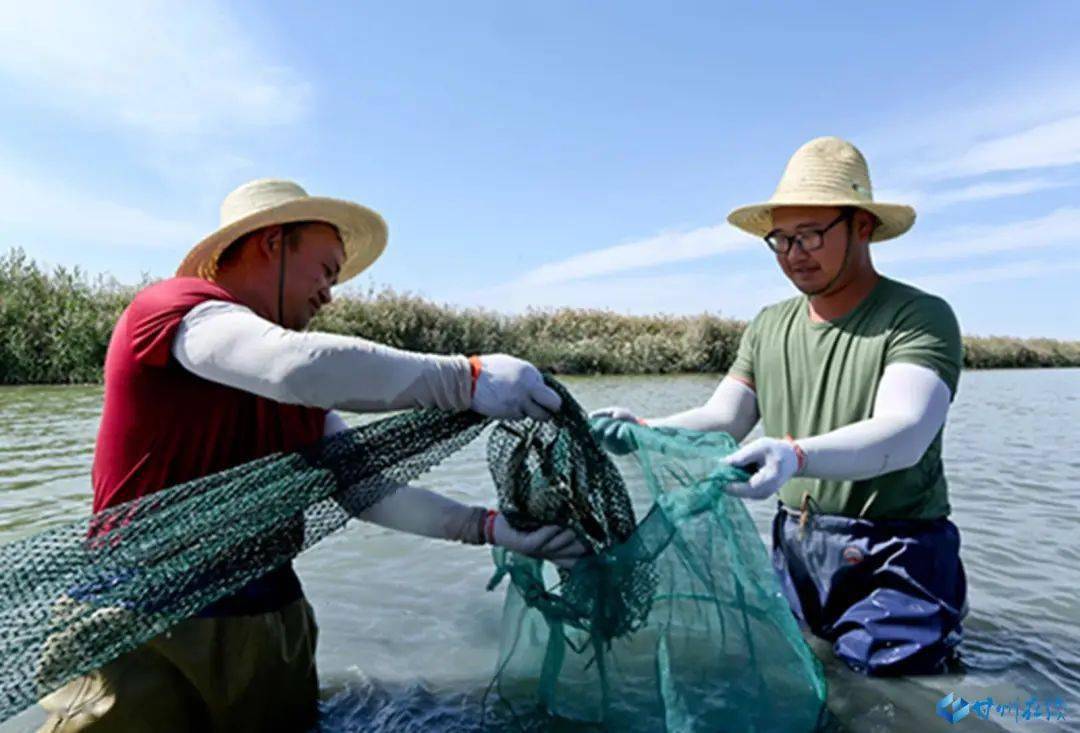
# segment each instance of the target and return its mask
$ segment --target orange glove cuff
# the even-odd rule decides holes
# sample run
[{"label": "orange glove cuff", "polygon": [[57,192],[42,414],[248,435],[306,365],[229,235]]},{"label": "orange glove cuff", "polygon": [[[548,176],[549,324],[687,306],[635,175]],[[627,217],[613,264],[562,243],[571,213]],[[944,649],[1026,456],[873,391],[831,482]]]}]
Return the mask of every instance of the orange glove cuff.
[{"label": "orange glove cuff", "polygon": [[795,452],[797,459],[797,465],[796,474],[801,474],[805,466],[807,458],[804,450],[795,440],[790,434],[785,436],[785,440],[791,444]]},{"label": "orange glove cuff", "polygon": [[471,395],[475,395],[476,385],[482,369],[481,361],[479,356],[474,355],[469,357],[469,361],[471,372]]}]

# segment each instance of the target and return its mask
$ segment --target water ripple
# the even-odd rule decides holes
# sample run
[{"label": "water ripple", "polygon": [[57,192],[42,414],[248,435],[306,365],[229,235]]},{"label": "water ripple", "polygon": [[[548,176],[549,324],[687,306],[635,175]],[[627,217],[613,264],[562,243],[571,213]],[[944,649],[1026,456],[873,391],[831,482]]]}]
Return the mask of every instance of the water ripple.
[{"label": "water ripple", "polygon": [[[1080,542],[1080,461],[1075,446],[1075,427],[1080,424],[1080,369],[964,373],[945,434],[945,454],[954,520],[961,529],[971,608],[962,647],[964,670],[955,676],[870,681],[844,669],[825,648],[815,647],[826,663],[837,724],[857,730],[938,730],[933,708],[944,693],[952,690],[970,699],[992,694],[997,699],[1063,697],[1072,716],[1080,715]],[[497,654],[502,595],[483,591],[492,569],[484,550],[407,537],[371,526],[355,526],[326,540],[297,560],[297,567],[320,620],[319,664],[324,679],[323,730],[475,730],[476,693],[489,680]],[[102,390],[90,387],[0,388],[0,541],[9,541],[86,513],[90,502],[89,474]],[[716,376],[567,378],[570,388],[588,409],[619,403],[647,416],[668,413],[702,403],[715,387]],[[475,443],[431,474],[426,484],[468,503],[490,503],[494,494],[481,443]],[[768,537],[773,506],[766,502],[747,505],[763,537]],[[14,721],[3,730],[27,729]],[[1054,729],[1043,721],[1038,730]]]}]

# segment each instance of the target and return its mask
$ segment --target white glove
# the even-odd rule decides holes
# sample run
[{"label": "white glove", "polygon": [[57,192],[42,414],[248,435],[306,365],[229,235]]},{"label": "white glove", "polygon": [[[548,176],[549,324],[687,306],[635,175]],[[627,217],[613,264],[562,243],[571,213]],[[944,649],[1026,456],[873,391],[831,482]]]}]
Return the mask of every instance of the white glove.
[{"label": "white glove", "polygon": [[736,482],[729,484],[726,488],[727,493],[744,498],[755,499],[764,499],[774,494],[801,469],[799,451],[792,441],[764,437],[753,441],[724,459],[726,463],[738,467],[756,468],[748,482]]},{"label": "white glove", "polygon": [[623,423],[632,423],[644,425],[644,421],[636,417],[630,410],[620,407],[610,407],[591,412],[589,416],[591,420],[600,419],[607,419],[597,427],[593,427],[593,434],[606,450],[616,455],[625,455],[632,451],[635,445],[634,441],[628,439],[629,430]]},{"label": "white glove", "polygon": [[588,414],[590,419],[605,417],[611,418],[615,420],[633,422],[643,424],[643,421],[637,417],[629,410],[625,408],[615,406],[596,410]]},{"label": "white glove", "polygon": [[524,532],[514,529],[507,521],[502,513],[497,513],[490,525],[488,541],[492,544],[527,556],[550,561],[563,568],[571,568],[577,560],[586,553],[586,547],[577,539],[573,530],[552,525],[545,526],[531,532]]},{"label": "white glove", "polygon": [[479,356],[480,369],[472,399],[471,409],[486,416],[501,419],[520,419],[527,417],[542,421],[550,419],[561,407],[561,397],[545,384],[539,371],[530,363],[505,354]]}]

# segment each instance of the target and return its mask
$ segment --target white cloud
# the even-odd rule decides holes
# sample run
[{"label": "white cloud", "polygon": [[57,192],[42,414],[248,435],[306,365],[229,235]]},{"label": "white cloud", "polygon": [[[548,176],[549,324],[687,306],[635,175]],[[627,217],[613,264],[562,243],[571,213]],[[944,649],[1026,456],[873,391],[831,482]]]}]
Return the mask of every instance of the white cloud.
[{"label": "white cloud", "polygon": [[959,259],[1037,248],[1060,246],[1071,243],[1077,243],[1080,230],[1080,208],[1064,207],[1044,216],[997,225],[976,225],[955,227],[925,238],[911,235],[895,242],[885,244],[874,251],[874,261],[879,264],[892,264],[905,262]]},{"label": "white cloud", "polygon": [[[180,3],[105,0],[93,3],[64,3],[46,0],[26,3],[5,2],[0,27],[0,74],[8,104],[35,105],[55,110],[93,134],[103,128],[114,128],[129,141],[149,173],[174,184],[169,189],[181,195],[169,201],[174,211],[216,209],[218,193],[236,184],[240,173],[254,168],[252,146],[267,125],[288,125],[302,118],[311,90],[298,74],[277,60],[281,53],[222,8],[204,0]],[[0,155],[0,227],[23,228],[22,238],[32,232],[64,242],[150,247],[185,247],[205,234],[187,221],[127,203],[125,194],[103,190],[88,170],[41,169],[12,155]]]},{"label": "white cloud", "polygon": [[101,0],[89,4],[37,0],[33,2],[7,3],[0,29],[0,74],[12,79],[44,104],[54,105],[79,116],[162,136],[209,133],[291,122],[301,117],[309,89],[296,73],[277,62],[273,55],[256,47],[251,38],[225,11],[203,0],[184,2]]},{"label": "white cloud", "polygon": [[995,172],[1064,167],[1080,163],[1080,114],[1048,121],[1013,133],[976,142],[959,154],[933,163],[926,167],[924,175],[937,178],[952,178],[977,176]]},{"label": "white cloud", "polygon": [[758,268],[720,275],[700,272],[660,275],[606,277],[594,280],[551,283],[508,283],[488,289],[450,295],[448,300],[458,304],[490,307],[494,304],[500,312],[515,313],[532,308],[548,308],[567,307],[610,310],[622,313],[641,314],[669,313],[690,314],[709,312],[737,318],[750,318],[765,304],[796,294],[777,268]]},{"label": "white cloud", "polygon": [[[726,314],[742,318],[751,317],[760,307],[795,293],[777,269],[760,268],[721,276],[698,272],[661,275],[617,276],[621,273],[669,262],[701,258],[754,246],[754,240],[743,235],[711,226],[681,235],[669,234],[635,243],[599,250],[536,269],[521,279],[449,299],[460,304],[481,305],[497,303],[500,311],[517,312],[533,307],[571,307],[609,309],[631,313],[693,313],[722,310]],[[1044,216],[1004,224],[957,227],[925,238],[910,235],[899,241],[875,246],[875,262],[887,268],[895,264],[957,260],[1080,243],[1080,208],[1065,207]],[[1041,261],[980,267],[962,267],[951,272],[904,277],[922,287],[939,290],[996,279],[1032,278],[1057,271],[1053,264]]]},{"label": "white cloud", "polygon": [[881,179],[900,186],[914,170],[914,166],[956,159],[981,145],[1008,138],[1080,115],[1080,82],[1074,60],[1063,60],[1048,68],[1024,71],[1012,79],[990,78],[973,85],[966,90],[948,89],[946,98],[929,98],[893,114],[878,128],[858,136],[858,141],[880,172],[888,174]]},{"label": "white cloud", "polygon": [[997,199],[1001,198],[1026,195],[1030,193],[1073,185],[1073,180],[1042,178],[1033,178],[1016,180],[980,183],[955,189],[949,189],[934,193],[924,206],[934,210],[954,204]]},{"label": "white cloud", "polygon": [[92,242],[113,245],[149,247],[173,247],[190,245],[202,237],[202,233],[189,222],[164,217],[100,196],[71,189],[56,181],[41,180],[29,174],[15,171],[8,165],[2,165],[0,172],[0,228],[25,227],[40,234],[80,243]]},{"label": "white cloud", "polygon": [[[881,146],[888,180],[903,187],[897,190],[879,189],[876,199],[913,204],[921,213],[936,212],[958,204],[988,201],[1076,185],[1075,177],[1033,176],[1010,180],[977,180],[981,176],[1030,169],[1058,168],[1080,162],[1080,87],[1072,76],[1055,80],[1053,92],[1041,85],[1039,98],[1051,97],[1054,103],[1017,110],[1001,104],[997,95],[983,104],[957,104],[925,117],[934,125],[895,127],[866,136],[876,145]],[[754,246],[754,240],[722,224],[683,232],[668,232],[640,241],[590,251],[538,267],[509,285],[521,287],[558,284],[705,258]],[[1057,244],[1064,232],[1076,231],[1080,221],[1080,209],[1062,209],[1049,215],[1005,225],[961,227],[934,236],[924,244],[906,238],[902,246],[891,246],[877,258],[883,263],[919,260],[951,259]],[[942,187],[944,180],[967,177],[977,179],[966,184]],[[1028,97],[1018,92],[1011,99],[1018,104]],[[913,130],[923,136],[916,140]],[[873,159],[877,151],[868,149]]]},{"label": "white cloud", "polygon": [[[768,277],[760,270],[745,276],[733,276],[719,281],[707,275],[680,274],[650,277],[614,278],[610,276],[671,263],[692,261],[755,247],[754,239],[723,224],[684,232],[670,232],[636,242],[596,250],[538,267],[516,280],[483,292],[503,309],[520,310],[530,305],[610,308],[632,312],[697,312],[709,309],[712,292],[723,292],[722,304],[744,314],[749,304],[759,307],[765,302],[747,279]],[[1080,232],[1080,208],[1066,207],[1040,217],[997,225],[960,226],[927,236],[909,235],[900,241],[875,248],[875,263],[886,265],[924,261],[955,260],[1035,248],[1054,247],[1075,239],[1074,232]],[[1052,179],[1030,179],[1017,181],[978,184],[937,193],[941,207],[954,202],[979,200],[1026,193],[1059,184]],[[779,298],[791,290],[784,286],[768,291]],[[896,191],[894,201],[913,200]]]},{"label": "white cloud", "polygon": [[725,224],[679,232],[666,232],[640,241],[594,250],[559,261],[543,265],[525,274],[517,282],[522,285],[545,285],[589,278],[672,263],[699,259],[752,247],[754,243],[752,239],[732,229]]},{"label": "white cloud", "polygon": [[[975,90],[966,96],[953,91],[946,103],[905,112],[877,130],[858,136],[858,141],[869,157],[875,181],[887,183],[878,190],[877,199],[911,203],[924,212],[937,211],[955,204],[1026,195],[1030,193],[1076,185],[1075,176],[1033,177],[1023,180],[978,180],[982,177],[1027,171],[1048,171],[1080,165],[1080,86],[1074,64],[1063,64],[1056,68],[1009,81],[994,79],[991,87]],[[965,185],[941,190],[941,182],[973,178]]]},{"label": "white cloud", "polygon": [[1076,180],[1063,178],[1036,177],[1016,180],[982,182],[956,188],[948,188],[937,190],[896,190],[886,189],[876,192],[875,200],[913,205],[920,214],[942,210],[957,204],[979,202],[1026,195],[1035,192],[1072,186],[1076,184]]},{"label": "white cloud", "polygon": [[930,274],[907,278],[916,286],[933,292],[953,290],[963,286],[1010,280],[1028,279],[1069,272],[1080,271],[1080,260],[1029,260],[1007,264]]},{"label": "white cloud", "polygon": [[[499,298],[518,300],[516,293],[533,293],[545,303],[585,302],[573,287],[553,289],[549,286],[584,281],[577,290],[594,294],[584,299],[600,307],[603,301],[593,297],[605,287],[596,278],[673,263],[692,261],[752,248],[757,242],[725,224],[682,232],[668,232],[640,241],[595,250],[541,266],[500,287]],[[882,264],[928,260],[948,260],[1016,250],[1060,245],[1063,237],[1080,230],[1080,208],[1065,207],[1045,216],[999,225],[960,226],[925,238],[913,235],[875,251],[875,261]],[[1006,182],[988,182],[931,194],[911,192],[888,192],[879,199],[913,203],[925,212],[960,202],[982,200],[1023,194],[1065,184],[1053,179],[1039,178]],[[534,291],[534,286],[545,286]]]}]

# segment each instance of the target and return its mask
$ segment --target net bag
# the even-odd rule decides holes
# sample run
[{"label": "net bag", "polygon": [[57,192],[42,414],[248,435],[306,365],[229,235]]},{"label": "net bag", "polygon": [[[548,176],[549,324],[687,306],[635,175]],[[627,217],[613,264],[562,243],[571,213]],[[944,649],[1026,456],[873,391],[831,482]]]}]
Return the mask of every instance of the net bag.
[{"label": "net bag", "polygon": [[[719,461],[737,448],[730,435],[644,427],[600,418],[591,427],[617,430],[621,472],[582,434],[584,417],[572,412],[557,425],[531,425],[527,431],[500,425],[489,444],[500,501],[511,519],[521,511],[545,522],[558,519],[575,527],[598,552],[567,571],[496,548],[494,553],[497,570],[491,585],[510,577],[501,628],[500,658],[492,689],[507,712],[525,729],[535,728],[537,713],[559,720],[592,722],[619,731],[711,731],[814,730],[824,714],[825,684],[820,664],[807,646],[778,587],[766,551],[743,504],[723,491],[727,482],[746,479],[746,474]],[[639,525],[632,522],[634,504],[644,516]]]}]

